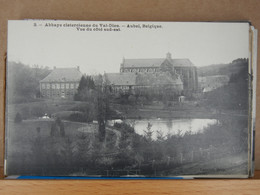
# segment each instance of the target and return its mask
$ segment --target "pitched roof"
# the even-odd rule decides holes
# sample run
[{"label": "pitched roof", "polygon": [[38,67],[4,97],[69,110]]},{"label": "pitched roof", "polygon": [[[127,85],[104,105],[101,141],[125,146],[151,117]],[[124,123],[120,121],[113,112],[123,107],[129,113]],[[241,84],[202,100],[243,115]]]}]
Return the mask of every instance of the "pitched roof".
[{"label": "pitched roof", "polygon": [[47,76],[42,80],[39,82],[75,82],[80,81],[81,77],[82,77],[82,73],[76,68],[56,68]]},{"label": "pitched roof", "polygon": [[125,85],[127,86],[132,85],[136,85],[136,74],[134,73],[106,73],[105,76],[107,80],[108,80],[110,85],[118,85],[122,86]]},{"label": "pitched roof", "polygon": [[171,64],[173,64],[174,67],[190,67],[195,65],[188,59],[172,59],[170,60]]},{"label": "pitched roof", "polygon": [[[163,62],[168,59],[164,58],[156,58],[152,59],[124,59],[123,63],[122,64],[124,68],[141,67],[160,67]],[[187,67],[194,66],[190,60],[188,59],[169,59],[170,64],[171,63],[174,67]]]},{"label": "pitched roof", "polygon": [[156,58],[152,59],[124,59],[123,64],[123,65],[125,68],[129,67],[127,68],[136,67],[160,67],[160,66],[165,60],[165,58]]}]

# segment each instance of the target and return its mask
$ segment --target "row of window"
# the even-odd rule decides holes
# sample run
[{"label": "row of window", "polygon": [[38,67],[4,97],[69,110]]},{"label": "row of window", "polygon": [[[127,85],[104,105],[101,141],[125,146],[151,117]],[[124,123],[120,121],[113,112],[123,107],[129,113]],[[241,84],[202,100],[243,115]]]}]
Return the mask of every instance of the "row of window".
[{"label": "row of window", "polygon": [[121,72],[155,72],[159,70],[158,68],[143,68],[137,69],[133,68],[135,69],[129,68],[131,69],[122,69]]},{"label": "row of window", "polygon": [[66,91],[66,94],[65,92],[61,92],[57,91],[58,92],[54,91],[53,92],[47,91],[43,91],[41,92],[42,96],[49,96],[47,97],[52,96],[62,96],[67,95],[65,96],[70,96],[76,94],[72,91]]},{"label": "row of window", "polygon": [[41,89],[77,89],[79,84],[77,83],[42,83],[41,85]]}]

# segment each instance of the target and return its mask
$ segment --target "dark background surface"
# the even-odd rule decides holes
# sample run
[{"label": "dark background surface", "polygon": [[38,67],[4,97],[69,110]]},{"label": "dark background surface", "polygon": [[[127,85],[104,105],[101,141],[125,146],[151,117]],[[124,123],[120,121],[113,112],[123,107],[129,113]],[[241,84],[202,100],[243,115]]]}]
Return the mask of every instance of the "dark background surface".
[{"label": "dark background surface", "polygon": [[[4,97],[5,75],[5,58],[7,34],[7,20],[34,19],[51,19],[74,20],[120,21],[250,21],[258,29],[260,29],[260,1],[256,0],[158,0],[142,0],[138,1],[126,0],[112,0],[108,1],[104,0],[33,0],[0,0],[0,177],[3,177],[4,133]],[[214,190],[218,191],[217,185],[223,190],[227,189],[231,190],[237,189],[237,193],[245,190],[249,193],[257,192],[256,185],[260,186],[256,181],[248,180],[247,184],[234,181],[224,182],[212,180],[208,182],[197,184],[196,181],[183,184],[177,188],[174,188],[177,184],[176,182],[173,186],[171,182],[161,182],[165,189],[169,189],[168,193],[175,189],[179,192],[185,192],[185,185],[188,193],[192,186],[196,187],[200,192]],[[86,183],[93,188],[92,193],[98,187],[102,187],[103,192],[110,192],[103,188],[107,185],[116,192],[124,192],[125,188],[133,189],[136,182],[123,183],[117,188],[113,188],[113,182],[106,182],[101,180],[99,183],[93,181]],[[12,189],[13,185],[19,186],[16,191],[21,191],[25,192],[25,186],[34,186],[35,191],[46,184],[51,188],[50,182],[12,182],[0,182],[0,192],[3,186]],[[260,120],[256,120],[256,169],[260,170]],[[159,183],[153,184],[143,180],[144,185],[143,192],[151,191],[155,193],[160,187]],[[69,182],[61,183],[60,181],[57,185],[62,185],[59,189],[61,193],[65,187]],[[80,190],[85,185],[77,181],[72,185],[78,185]],[[259,114],[260,102],[257,105],[257,117]],[[258,92],[260,85],[260,79],[258,79]],[[258,56],[258,64],[260,64],[260,59]],[[258,70],[258,78],[260,75],[260,70]],[[260,100],[259,94],[256,102]],[[229,188],[232,183],[234,188]],[[56,185],[52,185],[54,190]],[[6,193],[12,191],[2,191]],[[259,41],[258,48],[260,48]],[[205,187],[198,187],[200,185]],[[74,186],[76,191],[78,189]]]}]

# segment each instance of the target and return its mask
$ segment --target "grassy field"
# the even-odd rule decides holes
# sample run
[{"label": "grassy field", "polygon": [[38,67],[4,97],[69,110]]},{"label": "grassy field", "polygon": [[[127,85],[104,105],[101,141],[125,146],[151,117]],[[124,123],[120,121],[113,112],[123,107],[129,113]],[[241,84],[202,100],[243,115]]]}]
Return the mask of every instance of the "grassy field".
[{"label": "grassy field", "polygon": [[[12,155],[15,151],[15,153],[20,152],[25,155],[31,152],[31,147],[30,143],[38,137],[45,138],[50,137],[51,128],[51,124],[55,121],[52,119],[39,119],[35,120],[25,120],[20,123],[15,123],[12,121],[8,121],[7,141],[8,143],[8,154]],[[64,122],[65,124],[65,135],[69,137],[74,137],[78,133],[77,129],[85,129],[82,127],[87,127],[87,125],[83,123]],[[37,128],[41,128],[38,131]]]},{"label": "grassy field", "polygon": [[[55,169],[59,170],[61,164],[73,161],[77,164],[78,160],[80,164],[80,159],[77,155],[83,155],[88,152],[89,148],[98,143],[96,139],[98,132],[98,125],[94,123],[84,123],[67,121],[63,121],[64,124],[65,136],[55,135],[57,136],[51,136],[51,126],[56,122],[52,119],[30,119],[28,120],[24,120],[20,123],[16,123],[13,121],[8,121],[8,129],[6,139],[7,160],[8,164],[7,168],[8,174],[24,174],[39,173],[41,166],[47,169],[54,169],[53,172],[55,172]],[[117,148],[119,143],[120,133],[111,127],[107,129],[105,145],[107,151],[104,152],[108,154],[112,152],[112,148]],[[54,164],[59,163],[59,166]]]},{"label": "grassy field", "polygon": [[16,114],[16,113],[20,113],[24,119],[37,118],[44,115],[45,113],[49,115],[50,116],[56,113],[60,113],[64,111],[71,111],[73,108],[78,107],[82,107],[87,103],[85,102],[76,101],[68,100],[57,100],[47,99],[45,100],[27,103],[15,104],[9,104],[7,108],[7,112],[9,120],[10,119],[14,119]]},{"label": "grassy field", "polygon": [[[181,104],[177,103],[174,105],[165,107],[163,104],[159,104],[157,103],[145,105],[127,105],[112,103],[110,105],[111,110],[116,111],[118,116],[112,116],[117,118],[136,119],[168,118],[204,118],[213,119],[218,118],[220,114],[223,115],[240,116],[242,117],[247,116],[247,112],[243,110],[222,110],[221,113],[215,109],[207,108],[203,106],[198,106],[193,102],[187,102]],[[35,119],[41,117],[45,114],[48,114],[48,116],[58,116],[63,119],[67,119],[70,115],[76,112],[79,112],[81,108],[87,107],[88,103],[79,101],[65,100],[53,100],[49,99],[49,100],[27,103],[19,104],[14,104],[8,105],[7,111],[8,115],[8,119],[14,120],[16,114],[19,113],[21,114],[23,119]]]}]

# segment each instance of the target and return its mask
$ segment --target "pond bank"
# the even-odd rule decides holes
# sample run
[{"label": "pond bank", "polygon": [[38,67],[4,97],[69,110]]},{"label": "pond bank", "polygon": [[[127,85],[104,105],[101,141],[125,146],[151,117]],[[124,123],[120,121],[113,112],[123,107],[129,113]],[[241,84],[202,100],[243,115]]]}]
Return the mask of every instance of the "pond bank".
[{"label": "pond bank", "polygon": [[179,110],[174,110],[174,108],[170,109],[155,109],[144,107],[140,108],[130,107],[118,107],[120,108],[116,108],[118,112],[122,113],[123,117],[123,118],[130,119],[155,119],[159,118],[170,119],[190,119],[194,118],[201,119],[213,119],[232,116],[230,117],[248,117],[247,113],[243,110],[233,111],[227,110],[223,110],[219,112],[215,110],[211,110],[203,108],[192,108],[183,110],[177,109]]}]

